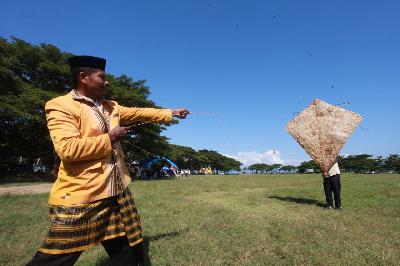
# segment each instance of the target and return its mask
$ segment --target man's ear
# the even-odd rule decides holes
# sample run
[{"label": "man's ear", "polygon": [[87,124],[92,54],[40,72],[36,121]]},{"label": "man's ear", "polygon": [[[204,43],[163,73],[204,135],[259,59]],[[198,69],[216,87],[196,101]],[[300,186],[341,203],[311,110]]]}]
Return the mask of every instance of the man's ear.
[{"label": "man's ear", "polygon": [[84,72],[80,72],[79,74],[79,78],[81,82],[82,83],[86,85],[87,85],[87,74]]}]

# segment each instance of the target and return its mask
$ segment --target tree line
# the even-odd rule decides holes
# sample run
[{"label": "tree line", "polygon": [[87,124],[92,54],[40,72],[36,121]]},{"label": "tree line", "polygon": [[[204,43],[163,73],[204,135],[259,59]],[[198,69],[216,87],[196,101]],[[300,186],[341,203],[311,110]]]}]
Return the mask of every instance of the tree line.
[{"label": "tree line", "polygon": [[[55,45],[47,44],[33,45],[23,40],[16,38],[7,39],[0,37],[0,125],[1,129],[0,134],[0,178],[9,177],[29,177],[37,175],[50,176],[56,158],[47,128],[44,110],[45,102],[55,97],[67,93],[71,90],[70,81],[70,70],[66,60],[74,54],[60,51]],[[141,160],[152,154],[170,156],[178,160],[181,167],[196,168],[201,166],[210,165],[221,170],[237,169],[238,162],[210,150],[194,151],[188,152],[187,161],[183,158],[179,150],[192,148],[171,145],[166,137],[161,135],[168,125],[145,124],[134,128],[122,143],[123,148],[126,152],[127,163]],[[149,100],[150,89],[146,84],[146,80],[135,80],[127,75],[115,76],[111,74],[107,74],[109,86],[106,98],[115,101],[124,106],[147,107],[159,107],[153,101]]]},{"label": "tree line", "polygon": [[254,173],[256,174],[269,173],[293,173],[297,172],[297,167],[295,166],[290,165],[274,164],[271,165],[262,163],[256,163],[258,164],[253,164],[243,169],[244,170],[250,170]]},{"label": "tree line", "polygon": [[[359,155],[352,155],[344,157],[339,155],[338,159],[338,163],[341,170],[345,172],[356,173],[400,173],[400,155],[396,154],[389,154],[386,158],[379,156],[375,158],[369,154],[361,154]],[[314,161],[308,161],[301,163],[297,170],[301,173],[307,172],[307,169],[313,169],[314,172],[321,172],[320,168],[317,165]]]},{"label": "tree line", "polygon": [[[400,155],[396,154],[391,154],[385,158],[379,156],[375,158],[369,154],[359,154],[361,155],[339,156],[338,159],[339,167],[343,172],[356,173],[400,173]],[[321,170],[317,164],[312,160],[302,162],[299,166],[275,164],[270,165],[261,163],[251,165],[243,169],[245,170],[250,170],[254,173],[306,173],[310,172],[321,173]]]}]

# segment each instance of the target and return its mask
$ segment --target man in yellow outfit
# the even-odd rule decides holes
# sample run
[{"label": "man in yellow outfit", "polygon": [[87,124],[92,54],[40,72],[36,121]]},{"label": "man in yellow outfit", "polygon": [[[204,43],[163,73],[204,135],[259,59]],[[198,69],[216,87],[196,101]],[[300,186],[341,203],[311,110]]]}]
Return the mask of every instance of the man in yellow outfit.
[{"label": "man in yellow outfit", "polygon": [[190,113],[187,109],[174,109],[132,108],[121,106],[116,102],[104,99],[108,83],[105,74],[106,59],[89,56],[76,56],[69,59],[72,74],[73,90],[66,95],[58,97],[47,102],[45,107],[47,122],[54,148],[61,160],[57,179],[50,192],[49,200],[51,228],[44,242],[28,265],[73,265],[84,250],[101,243],[110,257],[111,265],[139,265],[143,262],[142,235],[140,220],[133,198],[128,186],[131,180],[124,162],[124,155],[119,142],[127,133],[127,125],[136,122],[170,123],[173,116],[183,119]]}]

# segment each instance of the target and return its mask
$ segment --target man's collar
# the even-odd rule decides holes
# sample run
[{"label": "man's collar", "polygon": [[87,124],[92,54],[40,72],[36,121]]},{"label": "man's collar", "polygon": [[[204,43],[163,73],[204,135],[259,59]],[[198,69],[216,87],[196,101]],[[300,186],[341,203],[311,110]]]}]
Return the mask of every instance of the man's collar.
[{"label": "man's collar", "polygon": [[[78,100],[83,100],[89,102],[93,104],[95,104],[95,101],[92,101],[94,100],[86,96],[80,94],[74,89],[72,89],[70,93],[73,99]],[[102,100],[104,99],[99,99],[100,102],[104,101]]]}]

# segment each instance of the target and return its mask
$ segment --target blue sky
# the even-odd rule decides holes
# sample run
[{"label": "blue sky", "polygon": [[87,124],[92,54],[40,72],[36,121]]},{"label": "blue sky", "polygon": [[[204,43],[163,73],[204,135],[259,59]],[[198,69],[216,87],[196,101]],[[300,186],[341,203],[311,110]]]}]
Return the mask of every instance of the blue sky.
[{"label": "blue sky", "polygon": [[106,57],[108,72],[117,75],[124,73],[136,79],[147,79],[152,92],[151,99],[165,107],[186,107],[195,112],[217,113],[221,115],[196,115],[164,132],[173,143],[190,146],[198,149],[207,148],[231,155],[240,155],[243,160],[253,157],[266,162],[294,163],[309,158],[297,143],[285,132],[284,127],[294,113],[302,110],[316,97],[333,104],[351,102],[345,107],[362,115],[365,119],[344,148],[342,154],[367,153],[386,156],[391,153],[400,153],[400,142],[397,136],[400,129],[399,119],[400,49],[400,3],[396,1],[243,1],[185,1],[30,1],[2,0],[2,14],[0,18],[0,34],[4,37],[16,36],[34,44],[51,43],[68,52]]}]

